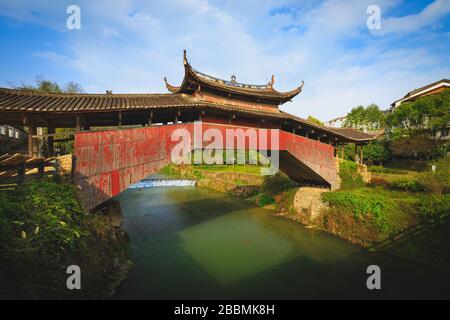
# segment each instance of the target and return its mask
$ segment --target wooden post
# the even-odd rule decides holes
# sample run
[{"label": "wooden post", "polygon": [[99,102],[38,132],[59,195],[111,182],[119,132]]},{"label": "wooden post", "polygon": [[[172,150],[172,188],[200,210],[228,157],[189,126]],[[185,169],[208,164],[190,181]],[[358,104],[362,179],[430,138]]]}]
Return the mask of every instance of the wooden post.
[{"label": "wooden post", "polygon": [[357,159],[357,148],[358,146],[355,142],[354,155],[354,161],[357,162],[358,162]]},{"label": "wooden post", "polygon": [[18,176],[19,180],[18,182],[19,184],[23,184],[25,180],[25,163],[21,163],[19,166],[18,172]]},{"label": "wooden post", "polygon": [[153,111],[151,111],[149,116],[148,125],[151,126],[152,124],[153,115]]},{"label": "wooden post", "polygon": [[33,156],[34,154],[35,138],[33,138],[33,135],[36,135],[36,127],[34,124],[30,123],[28,123],[28,154],[29,156]]},{"label": "wooden post", "polygon": [[178,110],[174,120],[174,124],[177,124],[179,119],[179,116],[181,116],[181,112],[179,111]]},{"label": "wooden post", "polygon": [[120,128],[122,125],[122,111],[119,111],[118,114],[118,127]]},{"label": "wooden post", "polygon": [[363,164],[363,145],[361,145],[360,148],[360,164]]},{"label": "wooden post", "polygon": [[81,130],[81,118],[80,116],[76,116],[76,132],[80,132]]},{"label": "wooden post", "polygon": [[53,126],[49,126],[47,129],[47,131],[49,135],[47,140],[48,148],[48,153],[50,157],[54,156],[54,138],[53,134],[55,134],[55,129]]},{"label": "wooden post", "polygon": [[40,162],[38,165],[38,173],[39,179],[42,179],[44,175],[45,167],[45,162]]}]

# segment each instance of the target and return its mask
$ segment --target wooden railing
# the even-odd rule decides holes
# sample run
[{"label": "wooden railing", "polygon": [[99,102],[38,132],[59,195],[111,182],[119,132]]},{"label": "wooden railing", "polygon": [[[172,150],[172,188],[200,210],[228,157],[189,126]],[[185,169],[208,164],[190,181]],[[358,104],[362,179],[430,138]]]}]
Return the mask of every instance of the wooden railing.
[{"label": "wooden railing", "polygon": [[72,154],[56,157],[47,158],[30,156],[21,154],[6,154],[0,157],[0,185],[10,185],[23,183],[30,180],[41,179],[46,176],[58,175],[63,176],[67,176],[72,174]]}]

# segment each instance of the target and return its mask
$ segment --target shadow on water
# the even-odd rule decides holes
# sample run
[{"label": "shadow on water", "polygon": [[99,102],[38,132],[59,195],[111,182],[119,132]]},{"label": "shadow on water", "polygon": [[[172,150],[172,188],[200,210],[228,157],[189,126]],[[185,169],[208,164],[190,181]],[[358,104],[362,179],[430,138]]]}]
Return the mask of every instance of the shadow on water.
[{"label": "shadow on water", "polygon": [[[164,299],[287,299],[310,298],[425,298],[448,297],[449,276],[441,274],[436,274],[432,268],[387,255],[370,253],[331,235],[307,229],[296,223],[273,216],[272,212],[256,207],[242,200],[208,190],[191,187],[169,187],[126,191],[119,198],[124,216],[124,227],[130,234],[130,254],[135,268],[117,293],[117,298]],[[380,265],[382,272],[382,290],[378,292],[369,291],[366,286],[366,267],[371,264]]]}]

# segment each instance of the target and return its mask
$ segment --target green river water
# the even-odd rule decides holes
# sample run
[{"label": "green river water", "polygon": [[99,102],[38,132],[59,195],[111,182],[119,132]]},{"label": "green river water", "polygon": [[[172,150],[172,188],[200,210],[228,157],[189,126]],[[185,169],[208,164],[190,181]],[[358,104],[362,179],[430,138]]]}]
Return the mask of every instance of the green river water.
[{"label": "green river water", "polygon": [[[306,228],[289,220],[274,216],[273,212],[256,207],[240,199],[209,190],[193,187],[157,187],[141,189],[129,189],[118,197],[124,217],[124,228],[130,235],[130,255],[134,265],[132,272],[119,289],[116,298],[121,299],[283,299],[316,298],[429,298],[448,296],[448,280],[442,281],[444,275],[429,267],[387,255],[373,254],[336,237]],[[382,290],[374,291],[366,288],[366,267],[372,264],[380,265]]]}]

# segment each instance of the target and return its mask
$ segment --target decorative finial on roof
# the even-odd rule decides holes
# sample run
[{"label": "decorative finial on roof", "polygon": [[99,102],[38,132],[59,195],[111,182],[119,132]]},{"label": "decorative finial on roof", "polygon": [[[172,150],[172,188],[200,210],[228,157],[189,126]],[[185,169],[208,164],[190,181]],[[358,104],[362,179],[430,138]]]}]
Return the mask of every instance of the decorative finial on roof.
[{"label": "decorative finial on roof", "polygon": [[232,83],[236,83],[236,76],[233,74],[231,77],[231,81]]},{"label": "decorative finial on roof", "polygon": [[166,77],[164,77],[164,81],[167,86],[168,84],[168,82]]},{"label": "decorative finial on roof", "polygon": [[185,48],[183,51],[183,64],[186,65],[188,64],[187,55]]},{"label": "decorative finial on roof", "polygon": [[273,75],[272,74],[270,82],[268,84],[269,87],[273,87],[273,86],[275,82],[275,76]]},{"label": "decorative finial on roof", "polygon": [[301,86],[300,84],[299,88],[302,89],[304,85],[304,81],[302,79]]}]

